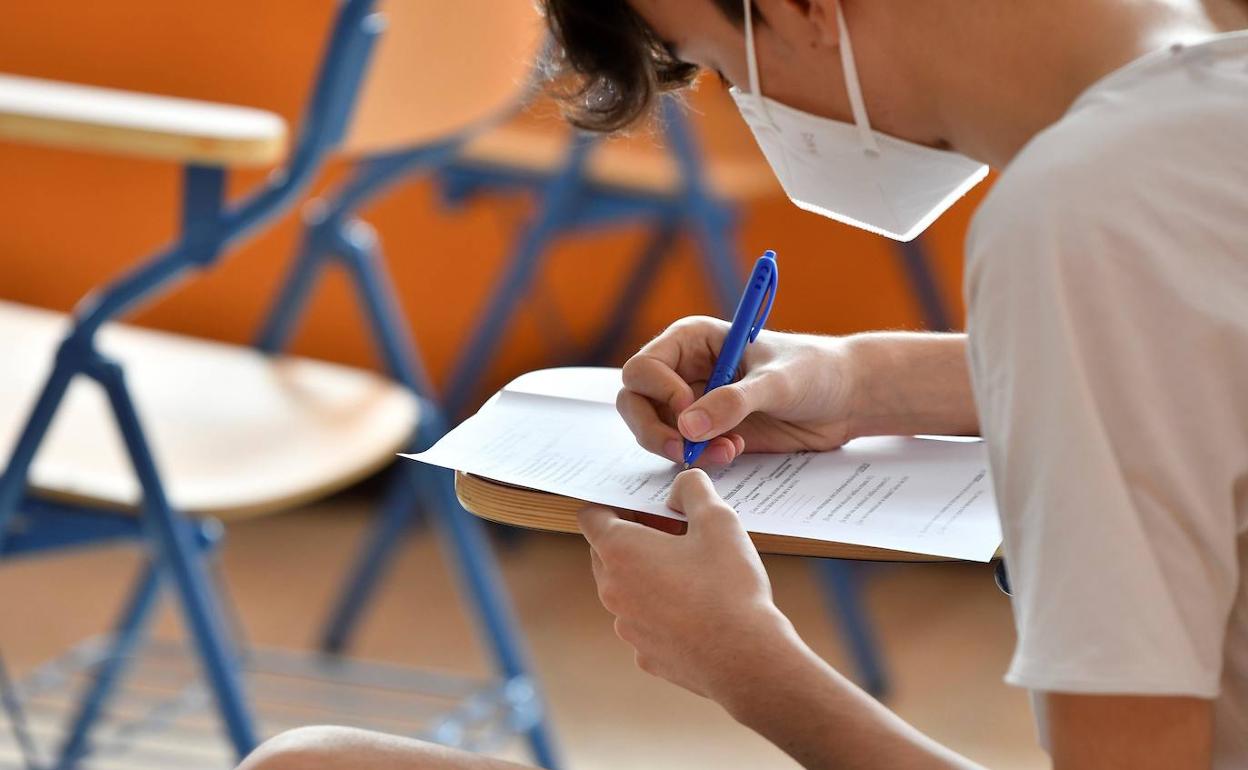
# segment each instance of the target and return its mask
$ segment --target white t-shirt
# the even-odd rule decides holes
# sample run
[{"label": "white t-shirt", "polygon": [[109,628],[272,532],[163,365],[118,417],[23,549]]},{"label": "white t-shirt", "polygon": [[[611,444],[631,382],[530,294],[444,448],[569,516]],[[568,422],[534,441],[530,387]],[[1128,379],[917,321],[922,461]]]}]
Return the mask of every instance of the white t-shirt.
[{"label": "white t-shirt", "polygon": [[[1248,768],[1248,32],[1150,54],[1094,84],[1060,121],[1033,139],[1004,172],[977,214],[968,238],[966,283],[973,382],[999,503],[1019,641],[1006,680],[1034,691],[1195,696],[1216,700],[1215,768]],[[1042,741],[1047,742],[1045,716],[1038,714]]]}]

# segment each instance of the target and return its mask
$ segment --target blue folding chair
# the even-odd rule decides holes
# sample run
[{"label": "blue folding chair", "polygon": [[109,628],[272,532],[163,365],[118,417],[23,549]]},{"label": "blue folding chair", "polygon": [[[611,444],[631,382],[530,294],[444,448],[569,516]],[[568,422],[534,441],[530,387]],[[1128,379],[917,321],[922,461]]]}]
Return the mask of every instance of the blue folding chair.
[{"label": "blue folding chair", "polygon": [[[64,736],[55,767],[74,768],[91,750],[91,734],[140,647],[162,584],[172,585],[230,744],[240,758],[257,745],[257,731],[240,664],[204,560],[221,535],[214,516],[256,515],[327,494],[381,467],[399,450],[429,447],[446,428],[437,405],[422,397],[423,376],[405,353],[405,338],[380,264],[370,257],[367,234],[353,229],[342,246],[394,380],[330,364],[273,355],[293,320],[295,308],[285,301],[262,336],[260,352],[113,324],[114,319],[218,261],[223,252],[289,208],[344,136],[377,40],[387,25],[370,0],[342,0],[299,136],[284,168],[253,194],[234,204],[223,199],[227,168],[276,162],[283,151],[284,127],[277,116],[250,110],[0,76],[0,112],[15,119],[0,122],[0,138],[172,159],[184,164],[181,233],[173,245],[83,300],[72,317],[0,302],[0,343],[11,370],[0,382],[7,404],[31,403],[28,418],[12,422],[14,443],[0,483],[0,557],[9,558],[123,540],[138,541],[151,555]],[[421,502],[435,514],[486,636],[501,681],[496,691],[513,730],[525,734],[539,764],[556,766],[543,708],[481,525],[458,506],[450,474],[407,463],[397,470],[382,517]],[[238,435],[215,431],[230,422],[245,426]],[[115,424],[121,441],[106,437],[108,423]],[[332,445],[328,460],[310,451]],[[6,708],[13,704],[11,687],[3,687]],[[395,3],[401,9],[444,4]],[[237,420],[240,403],[256,408]],[[249,465],[247,457],[273,461]]]}]

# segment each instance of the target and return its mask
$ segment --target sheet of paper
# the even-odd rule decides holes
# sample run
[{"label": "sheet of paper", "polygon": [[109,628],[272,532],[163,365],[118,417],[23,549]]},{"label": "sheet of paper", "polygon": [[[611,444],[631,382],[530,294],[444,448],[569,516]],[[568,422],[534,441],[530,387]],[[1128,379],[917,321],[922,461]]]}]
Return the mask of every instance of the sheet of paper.
[{"label": "sheet of paper", "polygon": [[[1002,540],[982,443],[924,438],[880,437],[855,440],[837,451],[744,455],[728,467],[711,473],[717,490],[735,509],[749,531],[835,541],[978,561],[989,561]],[[517,380],[431,449],[411,458],[504,482],[627,509],[680,518],[665,506],[668,490],[680,467],[639,447],[613,407],[614,393],[619,389],[619,370],[581,368],[533,373]]]}]

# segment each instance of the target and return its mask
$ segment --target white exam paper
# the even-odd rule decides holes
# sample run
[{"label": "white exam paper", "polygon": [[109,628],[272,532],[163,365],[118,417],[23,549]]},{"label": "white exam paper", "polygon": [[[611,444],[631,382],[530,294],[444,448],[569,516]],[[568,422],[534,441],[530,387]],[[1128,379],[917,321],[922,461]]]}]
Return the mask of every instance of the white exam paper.
[{"label": "white exam paper", "polygon": [[[977,561],[988,561],[1002,542],[982,443],[924,438],[882,437],[854,440],[837,451],[745,455],[726,468],[711,473],[717,491],[738,512],[747,531],[803,537]],[[614,409],[614,396],[620,386],[619,369],[572,368],[536,371],[515,380],[470,418],[425,452],[405,457],[503,482],[623,508],[682,519],[665,505],[669,488],[681,466],[642,450]]]}]

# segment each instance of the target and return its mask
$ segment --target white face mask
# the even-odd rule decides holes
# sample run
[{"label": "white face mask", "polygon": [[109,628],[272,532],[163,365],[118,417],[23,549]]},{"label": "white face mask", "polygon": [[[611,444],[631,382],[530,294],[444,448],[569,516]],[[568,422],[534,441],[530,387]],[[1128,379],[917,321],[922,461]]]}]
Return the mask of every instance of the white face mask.
[{"label": "white face mask", "polygon": [[788,196],[798,207],[899,241],[911,241],[988,173],[988,167],[959,154],[919,145],[873,131],[867,116],[843,12],[836,1],[840,52],[855,125],[802,112],[761,95],[752,20],[751,0],[744,0],[746,45],[750,93],[734,88],[729,92]]}]

